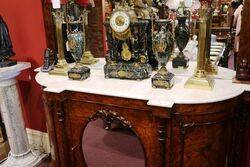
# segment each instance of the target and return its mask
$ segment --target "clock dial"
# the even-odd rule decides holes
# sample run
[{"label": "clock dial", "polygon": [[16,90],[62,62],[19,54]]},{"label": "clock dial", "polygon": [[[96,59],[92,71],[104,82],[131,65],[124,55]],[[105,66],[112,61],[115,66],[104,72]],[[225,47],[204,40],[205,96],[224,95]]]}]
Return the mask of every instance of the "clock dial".
[{"label": "clock dial", "polygon": [[128,14],[126,12],[122,11],[117,11],[113,13],[110,19],[110,25],[113,31],[120,33],[125,31],[129,28],[130,22],[130,18]]}]

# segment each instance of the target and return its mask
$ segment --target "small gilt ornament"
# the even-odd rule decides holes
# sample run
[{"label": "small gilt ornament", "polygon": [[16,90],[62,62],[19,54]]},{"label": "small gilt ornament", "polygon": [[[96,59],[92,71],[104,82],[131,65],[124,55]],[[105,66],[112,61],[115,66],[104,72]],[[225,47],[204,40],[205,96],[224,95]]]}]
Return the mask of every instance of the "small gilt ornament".
[{"label": "small gilt ornament", "polygon": [[130,51],[129,52],[129,48],[127,44],[128,43],[123,43],[121,55],[123,60],[128,61],[131,59],[132,55]]}]

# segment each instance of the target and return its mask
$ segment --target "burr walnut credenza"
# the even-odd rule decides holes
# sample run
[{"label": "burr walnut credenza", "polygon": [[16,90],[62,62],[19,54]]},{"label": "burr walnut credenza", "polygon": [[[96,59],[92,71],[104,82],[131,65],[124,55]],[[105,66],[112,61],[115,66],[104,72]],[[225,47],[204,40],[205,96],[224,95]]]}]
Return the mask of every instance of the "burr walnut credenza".
[{"label": "burr walnut credenza", "polygon": [[36,80],[43,88],[43,97],[45,106],[48,131],[51,143],[51,148],[52,166],[69,167],[76,167],[87,166],[82,149],[82,138],[85,129],[88,123],[99,118],[104,120],[107,124],[111,124],[114,120],[118,121],[124,126],[132,130],[138,138],[143,148],[146,167],[220,167],[224,166],[231,167],[243,167],[246,160],[246,155],[247,133],[249,133],[249,112],[250,102],[249,85],[233,84],[231,79],[235,74],[235,72],[224,68],[219,68],[219,73],[215,78],[215,87],[213,91],[204,91],[200,90],[184,89],[183,85],[195,68],[195,64],[191,63],[189,69],[185,71],[174,71],[169,64],[169,70],[176,74],[174,87],[170,90],[156,89],[152,88],[150,79],[138,81],[111,79],[105,79],[102,66],[104,61],[102,58],[98,64],[91,66],[91,77],[84,81],[74,81],[62,76],[53,76],[46,73],[39,72],[36,76]]}]

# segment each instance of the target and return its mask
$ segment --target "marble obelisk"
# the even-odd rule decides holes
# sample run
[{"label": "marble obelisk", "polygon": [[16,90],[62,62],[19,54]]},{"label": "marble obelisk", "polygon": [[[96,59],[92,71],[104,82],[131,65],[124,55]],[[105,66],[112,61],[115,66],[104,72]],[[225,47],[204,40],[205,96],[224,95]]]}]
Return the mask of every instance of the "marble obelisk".
[{"label": "marble obelisk", "polygon": [[22,111],[17,87],[15,78],[20,74],[22,70],[30,68],[30,63],[18,63],[18,64],[10,67],[0,68],[0,105],[2,118],[4,122],[9,143],[11,151],[9,153],[8,158],[4,162],[0,164],[0,167],[31,167],[36,166],[41,163],[41,161],[46,155],[38,152],[34,152],[29,146],[28,139],[22,115]]}]

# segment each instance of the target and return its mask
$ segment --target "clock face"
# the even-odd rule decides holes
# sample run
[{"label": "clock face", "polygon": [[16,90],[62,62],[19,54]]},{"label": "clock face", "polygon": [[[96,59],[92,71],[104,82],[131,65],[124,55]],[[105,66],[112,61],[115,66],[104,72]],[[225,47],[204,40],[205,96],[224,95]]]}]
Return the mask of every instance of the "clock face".
[{"label": "clock face", "polygon": [[113,31],[120,33],[125,31],[129,28],[130,22],[130,18],[128,14],[126,12],[122,11],[117,11],[113,13],[110,19],[110,25]]}]

